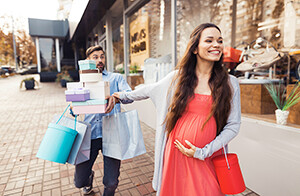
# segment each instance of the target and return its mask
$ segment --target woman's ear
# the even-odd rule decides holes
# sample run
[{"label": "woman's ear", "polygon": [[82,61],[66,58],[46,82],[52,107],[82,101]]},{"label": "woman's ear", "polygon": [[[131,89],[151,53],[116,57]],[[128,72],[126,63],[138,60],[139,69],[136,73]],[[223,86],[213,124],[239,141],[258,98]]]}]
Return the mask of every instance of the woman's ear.
[{"label": "woman's ear", "polygon": [[198,53],[197,48],[192,52],[195,54],[197,54]]}]

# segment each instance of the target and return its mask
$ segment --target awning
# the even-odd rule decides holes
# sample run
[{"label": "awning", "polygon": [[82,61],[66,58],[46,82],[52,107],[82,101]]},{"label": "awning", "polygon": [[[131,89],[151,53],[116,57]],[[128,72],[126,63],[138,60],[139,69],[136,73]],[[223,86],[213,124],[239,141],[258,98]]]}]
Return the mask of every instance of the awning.
[{"label": "awning", "polygon": [[28,19],[29,25],[29,35],[33,37],[37,37],[54,38],[64,38],[67,36],[68,30],[68,21],[66,20],[50,20],[40,19],[30,18]]},{"label": "awning", "polygon": [[70,36],[71,40],[85,39],[92,30],[97,24],[104,16],[107,10],[113,5],[116,0],[74,0],[72,6],[71,11],[69,16]]}]

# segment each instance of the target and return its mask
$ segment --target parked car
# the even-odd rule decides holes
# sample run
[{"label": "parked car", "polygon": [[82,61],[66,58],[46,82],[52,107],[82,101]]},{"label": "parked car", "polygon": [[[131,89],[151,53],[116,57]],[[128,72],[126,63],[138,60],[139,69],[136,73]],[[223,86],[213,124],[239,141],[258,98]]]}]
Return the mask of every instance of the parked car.
[{"label": "parked car", "polygon": [[8,65],[4,65],[2,66],[1,67],[1,71],[2,69],[5,73],[6,74],[10,74],[14,72],[15,72],[14,68]]},{"label": "parked car", "polygon": [[6,73],[6,71],[1,69],[0,70],[0,75],[5,75]]},{"label": "parked car", "polygon": [[27,67],[25,68],[24,68],[18,72],[18,73],[22,75],[29,74],[34,74],[38,73],[37,70],[37,66],[35,65],[31,65]]}]

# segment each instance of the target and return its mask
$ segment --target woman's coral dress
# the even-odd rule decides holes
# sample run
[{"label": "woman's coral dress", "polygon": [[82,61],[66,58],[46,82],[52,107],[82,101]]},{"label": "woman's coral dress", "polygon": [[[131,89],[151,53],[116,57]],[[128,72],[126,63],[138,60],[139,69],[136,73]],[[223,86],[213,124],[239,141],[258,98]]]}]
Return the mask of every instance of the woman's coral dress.
[{"label": "woman's coral dress", "polygon": [[177,122],[173,130],[169,136],[165,149],[161,190],[160,195],[163,196],[224,196],[220,189],[213,164],[211,158],[217,155],[221,154],[221,150],[217,152],[212,156],[207,158],[203,161],[192,157],[188,157],[180,152],[174,145],[175,138],[188,148],[191,148],[186,145],[185,140],[190,141],[194,146],[202,148],[216,138],[216,124],[215,120],[212,116],[201,131],[201,129],[203,124],[206,120],[211,110],[213,101],[210,95],[195,94],[194,98],[189,103],[185,112]]}]

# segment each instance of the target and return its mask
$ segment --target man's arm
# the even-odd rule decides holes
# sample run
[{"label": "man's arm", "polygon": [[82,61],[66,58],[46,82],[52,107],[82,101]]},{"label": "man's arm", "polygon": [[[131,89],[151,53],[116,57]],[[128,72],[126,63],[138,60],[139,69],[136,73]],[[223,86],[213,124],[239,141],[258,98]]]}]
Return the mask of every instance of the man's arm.
[{"label": "man's arm", "polygon": [[[118,74],[118,83],[117,81],[118,87],[118,92],[131,92],[132,90],[128,83],[125,80],[122,76],[123,75]],[[121,98],[120,102],[123,104],[126,104],[131,103],[134,101],[132,100],[122,100]]]},{"label": "man's arm", "polygon": [[[117,74],[115,79],[117,84],[118,92],[128,92],[132,91],[130,87],[123,77],[119,74]],[[122,104],[126,104],[131,103],[134,101],[132,100],[120,100],[112,96],[111,95],[108,99],[108,107],[107,105],[105,113],[110,113],[113,108],[115,104],[121,102]]]}]

